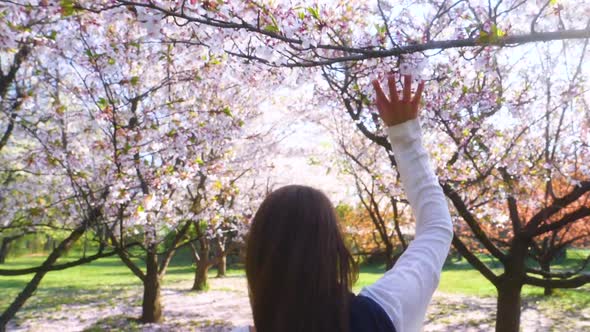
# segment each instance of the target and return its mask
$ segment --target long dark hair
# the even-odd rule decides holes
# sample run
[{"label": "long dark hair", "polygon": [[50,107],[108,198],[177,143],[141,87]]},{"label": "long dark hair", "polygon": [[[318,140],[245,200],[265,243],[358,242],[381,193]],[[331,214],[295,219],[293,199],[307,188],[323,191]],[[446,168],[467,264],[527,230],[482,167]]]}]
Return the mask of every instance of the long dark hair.
[{"label": "long dark hair", "polygon": [[246,272],[250,294],[250,300],[257,332],[340,332],[349,330],[349,309],[351,297],[351,287],[358,275],[358,270],[352,257],[344,242],[334,208],[329,199],[321,191],[306,186],[292,185],[280,188],[268,195],[255,214],[247,240]]}]

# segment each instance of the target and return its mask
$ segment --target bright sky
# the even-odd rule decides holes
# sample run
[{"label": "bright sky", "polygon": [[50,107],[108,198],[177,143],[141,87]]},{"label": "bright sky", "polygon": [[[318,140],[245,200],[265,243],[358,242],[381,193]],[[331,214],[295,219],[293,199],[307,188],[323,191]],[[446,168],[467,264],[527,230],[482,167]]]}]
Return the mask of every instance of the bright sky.
[{"label": "bright sky", "polygon": [[308,85],[297,89],[283,88],[276,91],[271,102],[265,102],[260,105],[263,115],[261,125],[266,126],[276,125],[281,137],[285,137],[280,143],[277,151],[272,152],[272,158],[276,167],[269,176],[271,180],[278,187],[290,184],[299,184],[311,186],[325,192],[335,204],[343,200],[350,201],[354,199],[354,189],[351,181],[347,177],[339,175],[337,170],[330,164],[336,154],[336,145],[328,131],[307,118],[303,111],[304,104],[313,94],[313,86]]},{"label": "bright sky", "polygon": [[349,201],[355,195],[349,179],[343,176],[339,175],[337,170],[329,165],[335,153],[335,146],[333,141],[327,133],[320,127],[315,124],[309,122],[300,124],[294,128],[295,132],[284,141],[284,150],[276,160],[276,170],[273,175],[277,184],[301,184],[311,186],[325,192],[335,204],[343,200]]}]

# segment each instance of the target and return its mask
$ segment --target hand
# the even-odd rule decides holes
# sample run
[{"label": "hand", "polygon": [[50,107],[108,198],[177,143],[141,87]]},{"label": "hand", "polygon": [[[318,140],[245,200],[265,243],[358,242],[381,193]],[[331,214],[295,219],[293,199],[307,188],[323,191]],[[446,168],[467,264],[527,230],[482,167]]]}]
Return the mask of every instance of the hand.
[{"label": "hand", "polygon": [[405,75],[404,78],[402,99],[400,101],[397,92],[395,79],[394,75],[388,75],[388,82],[390,98],[388,99],[377,80],[371,81],[376,92],[376,105],[378,109],[380,117],[387,126],[393,126],[414,119],[418,117],[420,100],[424,87],[424,81],[420,82],[413,98],[411,95],[411,83],[412,79],[411,75]]}]

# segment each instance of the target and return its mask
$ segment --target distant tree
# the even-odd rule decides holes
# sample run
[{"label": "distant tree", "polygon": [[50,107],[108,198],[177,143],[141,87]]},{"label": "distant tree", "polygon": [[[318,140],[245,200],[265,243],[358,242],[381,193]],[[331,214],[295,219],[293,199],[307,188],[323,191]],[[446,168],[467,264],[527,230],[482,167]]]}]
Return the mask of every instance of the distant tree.
[{"label": "distant tree", "polygon": [[[407,247],[407,240],[402,231],[402,227],[406,226],[409,222],[408,212],[409,205],[406,199],[401,196],[399,177],[395,176],[388,167],[384,168],[381,166],[388,165],[388,158],[381,153],[380,147],[361,138],[358,133],[341,129],[338,139],[339,152],[342,156],[340,164],[341,172],[354,180],[356,194],[361,206],[366,212],[363,217],[368,219],[371,223],[371,229],[369,233],[378,247],[384,251],[386,271],[391,268]],[[358,220],[359,225],[349,225],[355,230],[364,221]]]},{"label": "distant tree", "polygon": [[1,125],[0,150],[0,235],[2,242],[2,258],[6,256],[10,243],[26,234],[39,233],[48,228],[63,231],[64,237],[49,253],[43,262],[38,266],[22,269],[0,269],[0,276],[9,276],[33,274],[32,278],[17,296],[0,315],[0,331],[5,331],[7,323],[34,293],[47,273],[87,263],[115,253],[105,251],[103,246],[98,246],[97,253],[67,262],[57,262],[87,230],[96,228],[101,218],[101,193],[91,197],[88,190],[72,180],[72,173],[54,173],[38,166],[42,163],[58,164],[64,161],[63,154],[57,157],[47,153],[42,144],[62,144],[63,136],[50,143],[45,135],[40,143],[36,138],[43,133],[46,117],[41,115],[38,106],[47,105],[53,114],[60,111],[44,91],[45,84],[36,76],[36,69],[49,63],[47,56],[55,39],[52,23],[60,24],[60,10],[57,6],[35,5],[31,6],[10,2],[5,2],[0,5],[3,13],[0,17],[0,56],[3,60],[0,66],[0,121]]}]

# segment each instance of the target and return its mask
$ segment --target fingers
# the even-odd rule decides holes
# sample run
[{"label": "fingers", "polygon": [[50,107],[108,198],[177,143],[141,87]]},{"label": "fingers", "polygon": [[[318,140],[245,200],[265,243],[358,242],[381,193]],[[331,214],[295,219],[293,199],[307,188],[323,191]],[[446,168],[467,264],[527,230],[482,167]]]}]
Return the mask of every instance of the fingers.
[{"label": "fingers", "polygon": [[424,90],[425,82],[423,81],[422,80],[419,84],[413,100],[412,99],[412,103],[417,104],[420,102],[423,90]]},{"label": "fingers", "polygon": [[403,94],[402,102],[410,102],[411,100],[411,82],[412,78],[411,75],[404,75]]},{"label": "fingers", "polygon": [[388,78],[388,82],[390,97],[392,102],[398,102],[399,99],[396,86],[395,76],[393,75],[389,75]]},{"label": "fingers", "polygon": [[[392,103],[398,102],[399,98],[396,86],[395,77],[394,75],[388,75],[388,85],[390,98],[387,98],[378,80],[373,80],[372,84],[376,92],[377,99],[377,103],[388,103],[390,99]],[[411,93],[412,77],[411,75],[404,75],[402,102],[411,103],[418,103],[420,102],[425,85],[425,81],[421,81],[418,85],[416,92],[413,98]]]},{"label": "fingers", "polygon": [[388,102],[388,100],[386,96],[381,87],[381,86],[377,80],[373,80],[372,83],[373,86],[376,92],[377,99],[377,103],[381,103]]}]

